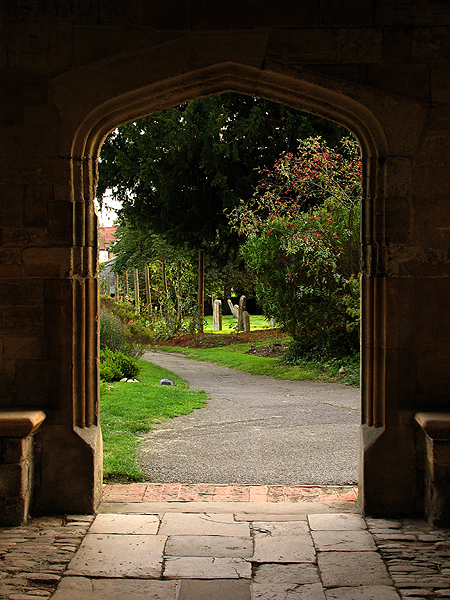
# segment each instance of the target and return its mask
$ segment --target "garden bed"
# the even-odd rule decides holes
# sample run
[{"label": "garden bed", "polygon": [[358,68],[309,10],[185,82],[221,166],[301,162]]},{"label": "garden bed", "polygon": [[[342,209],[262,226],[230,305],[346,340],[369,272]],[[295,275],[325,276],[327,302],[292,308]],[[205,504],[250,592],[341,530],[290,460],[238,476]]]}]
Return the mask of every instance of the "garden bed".
[{"label": "garden bed", "polygon": [[279,330],[272,328],[254,331],[247,333],[227,333],[223,334],[213,333],[204,333],[196,335],[186,334],[174,337],[169,340],[159,340],[156,345],[167,346],[173,346],[189,348],[211,348],[240,343],[254,343],[259,342],[276,337],[277,335],[281,335]]}]

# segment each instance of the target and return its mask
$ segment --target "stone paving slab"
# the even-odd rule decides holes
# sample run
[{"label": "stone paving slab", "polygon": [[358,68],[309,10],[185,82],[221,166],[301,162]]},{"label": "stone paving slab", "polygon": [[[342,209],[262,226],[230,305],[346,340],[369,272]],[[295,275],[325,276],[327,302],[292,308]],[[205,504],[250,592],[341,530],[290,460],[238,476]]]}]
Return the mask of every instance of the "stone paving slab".
[{"label": "stone paving slab", "polygon": [[372,536],[368,531],[364,530],[348,531],[350,530],[339,530],[337,531],[331,530],[329,531],[312,531],[312,536],[316,550],[321,552],[334,551],[376,551],[376,546]]},{"label": "stone paving slab", "polygon": [[286,536],[272,537],[268,536],[255,539],[255,547],[252,561],[259,563],[313,563],[317,560],[313,544],[310,536],[303,535],[297,536]]},{"label": "stone paving slab", "polygon": [[91,579],[83,577],[69,577],[63,579],[55,594],[52,596],[52,600],[123,600],[127,598],[131,600],[176,600],[176,581],[143,580],[123,579]]},{"label": "stone paving slab", "polygon": [[392,582],[382,561],[380,555],[375,552],[323,552],[318,554],[318,562],[323,584],[326,588],[335,587],[355,587],[363,585],[369,586],[376,585],[392,585]]},{"label": "stone paving slab", "polygon": [[160,525],[160,521],[157,515],[136,515],[114,514],[99,514],[96,518],[90,529],[90,533],[101,534],[145,534],[149,535],[156,534]]},{"label": "stone paving slab", "polygon": [[398,600],[401,598],[393,587],[378,585],[376,586],[342,587],[329,590],[325,590],[326,600]]},{"label": "stone paving slab", "polygon": [[[242,552],[239,547],[267,540],[271,543],[305,537],[315,540],[317,558],[310,563],[254,562],[257,557],[221,556],[206,557],[166,556],[166,560],[177,559],[180,569],[184,559],[196,558],[207,561],[197,565],[200,576],[205,576],[214,563],[240,559],[242,568],[252,569],[252,581],[247,575],[242,579],[235,578],[236,568],[229,577],[225,569],[217,579],[193,579],[193,571],[184,563],[184,575],[164,580],[161,573],[136,579],[125,574],[112,577],[107,575],[78,577],[66,573],[66,569],[81,543],[95,536],[125,538],[127,534],[87,533],[93,518],[88,516],[46,517],[32,520],[28,526],[0,530],[0,600],[33,600],[51,597],[59,583],[56,600],[101,600],[121,598],[155,598],[161,600],[201,600],[206,597],[215,600],[253,600],[258,597],[280,599],[311,598],[320,583],[327,600],[436,600],[450,597],[450,529],[437,529],[418,519],[363,519],[350,510],[330,518],[331,512],[309,513],[297,504],[269,503],[254,505],[247,511],[247,504],[234,502],[232,511],[224,513],[208,512],[206,522],[221,526],[245,526],[246,536],[200,536],[195,528],[184,535],[173,535],[179,545],[173,550],[180,553],[191,544],[191,553],[201,553],[206,546],[206,553]],[[153,511],[147,516],[132,512],[123,520],[100,517],[97,525],[109,529],[127,521],[135,532],[143,531],[174,512]],[[331,542],[348,543],[366,537],[367,532],[375,541],[377,551],[334,550]],[[219,503],[195,503],[204,509],[191,512],[186,504],[188,523],[205,516],[205,507],[211,508]],[[160,534],[135,533],[129,537],[141,539],[148,537],[157,539]],[[164,564],[164,544],[160,544],[157,552]],[[105,560],[104,552],[99,552],[92,561]],[[376,565],[366,563],[363,556],[375,558]],[[116,567],[123,556],[129,557],[126,551],[113,561]],[[166,542],[165,553],[170,552],[170,536]],[[242,506],[246,508],[242,513],[232,512]],[[326,560],[337,555],[334,564]],[[193,538],[199,538],[196,550]]]},{"label": "stone paving slab", "polygon": [[250,515],[252,520],[261,520],[261,514],[280,515],[292,515],[292,520],[301,516],[304,520],[307,515],[328,513],[333,514],[337,512],[342,513],[357,513],[358,509],[354,502],[344,502],[339,501],[327,502],[317,501],[297,503],[281,502],[237,502],[233,501],[181,502],[174,501],[156,502],[111,502],[103,501],[98,508],[98,514],[157,514],[180,513],[209,513],[234,514],[239,521],[238,515]]},{"label": "stone paving slab", "polygon": [[254,583],[269,585],[278,584],[301,584],[320,583],[320,580],[317,566],[312,564],[299,563],[295,564],[263,564],[255,566],[253,579]]},{"label": "stone paving slab", "polygon": [[255,538],[262,537],[269,535],[273,537],[282,536],[306,535],[310,534],[307,522],[306,521],[293,521],[273,522],[263,521],[259,522],[257,521],[252,523],[252,530]]},{"label": "stone paving slab", "polygon": [[250,580],[182,580],[179,583],[177,600],[251,600]]},{"label": "stone paving slab", "polygon": [[173,513],[171,514],[164,514],[159,531],[160,535],[191,535],[194,531],[196,535],[234,536],[241,537],[250,537],[250,529],[248,523],[243,522],[239,523],[235,522],[233,514],[187,514]]},{"label": "stone paving slab", "polygon": [[213,557],[217,558],[224,557],[251,558],[253,551],[253,542],[249,537],[227,536],[181,535],[179,536],[170,536],[167,541],[165,548],[165,556],[173,556],[184,557],[188,556],[203,557]]},{"label": "stone paving slab", "polygon": [[209,579],[251,579],[251,563],[241,559],[231,558],[189,557],[168,557],[165,562],[164,571],[165,578]]},{"label": "stone paving slab", "polygon": [[88,533],[75,556],[69,564],[67,574],[73,576],[102,577],[113,578],[117,577],[156,578],[161,577],[163,552],[167,537],[163,535],[135,535],[113,534],[92,534]]},{"label": "stone paving slab", "polygon": [[268,585],[253,583],[252,586],[252,600],[326,600],[322,586],[320,583],[316,584],[307,584],[303,585],[289,584]]},{"label": "stone paving slab", "polygon": [[308,520],[311,530],[315,531],[346,530],[353,531],[367,528],[366,522],[364,520],[359,514],[344,514],[340,513],[336,514],[320,514],[313,514],[308,516]]}]

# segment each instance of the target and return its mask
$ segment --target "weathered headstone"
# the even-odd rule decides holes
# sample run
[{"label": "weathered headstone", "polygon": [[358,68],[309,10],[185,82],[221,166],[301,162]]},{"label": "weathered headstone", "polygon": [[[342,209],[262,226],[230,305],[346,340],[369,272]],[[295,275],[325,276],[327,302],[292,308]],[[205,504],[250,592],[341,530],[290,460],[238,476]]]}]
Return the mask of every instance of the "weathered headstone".
[{"label": "weathered headstone", "polygon": [[231,300],[229,298],[227,301],[229,307],[232,314],[235,318],[238,318],[238,307],[237,305],[233,305]]},{"label": "weathered headstone", "polygon": [[241,331],[243,328],[243,312],[245,311],[246,305],[246,298],[243,294],[240,298],[239,302],[238,313],[238,331]]},{"label": "weathered headstone", "polygon": [[243,311],[243,324],[245,334],[250,332],[250,316],[248,312],[249,311]]},{"label": "weathered headstone", "polygon": [[215,299],[213,305],[213,330],[216,331],[221,331],[222,329],[222,304],[221,300]]},{"label": "weathered headstone", "polygon": [[271,327],[275,327],[276,323],[275,324],[275,320],[274,318],[270,318],[268,321],[268,326]]}]

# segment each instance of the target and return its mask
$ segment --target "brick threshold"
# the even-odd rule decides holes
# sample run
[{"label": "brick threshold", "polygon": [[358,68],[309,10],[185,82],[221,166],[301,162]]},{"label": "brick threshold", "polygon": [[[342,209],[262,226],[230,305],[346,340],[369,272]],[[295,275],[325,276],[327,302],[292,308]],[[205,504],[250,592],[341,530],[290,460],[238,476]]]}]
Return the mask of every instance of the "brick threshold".
[{"label": "brick threshold", "polygon": [[272,503],[331,502],[349,502],[356,501],[358,494],[358,486],[312,486],[252,485],[231,484],[227,485],[199,484],[135,483],[126,484],[118,483],[108,483],[104,485],[103,500],[109,502],[124,503],[185,501],[202,502],[249,502]]}]

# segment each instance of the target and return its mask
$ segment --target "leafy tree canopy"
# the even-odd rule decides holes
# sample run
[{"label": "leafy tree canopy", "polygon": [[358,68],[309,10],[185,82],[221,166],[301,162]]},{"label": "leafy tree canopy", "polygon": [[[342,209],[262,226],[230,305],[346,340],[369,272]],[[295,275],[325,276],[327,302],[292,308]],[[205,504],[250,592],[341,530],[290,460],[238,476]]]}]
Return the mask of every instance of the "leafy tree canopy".
[{"label": "leafy tree canopy", "polygon": [[230,215],[230,223],[245,240],[241,251],[254,278],[258,300],[266,316],[272,317],[302,345],[309,355],[316,351],[323,354],[332,349],[330,355],[352,353],[358,350],[359,302],[359,238],[361,183],[361,163],[359,146],[354,139],[343,139],[340,148],[331,148],[319,138],[301,140],[296,153],[285,153],[275,163],[272,169],[261,171],[261,179],[252,198],[240,204]]},{"label": "leafy tree canopy", "polygon": [[134,228],[161,234],[172,245],[184,245],[226,258],[238,247],[239,239],[236,232],[230,229],[225,213],[237,206],[240,200],[251,198],[259,177],[259,170],[274,163],[275,158],[283,151],[287,152],[296,150],[299,138],[320,134],[331,143],[341,138],[339,127],[333,123],[264,99],[231,93],[197,99],[129,123],[112,132],[103,145],[99,170],[98,197],[101,201],[107,190],[112,190],[113,198],[122,202],[121,216]]}]

